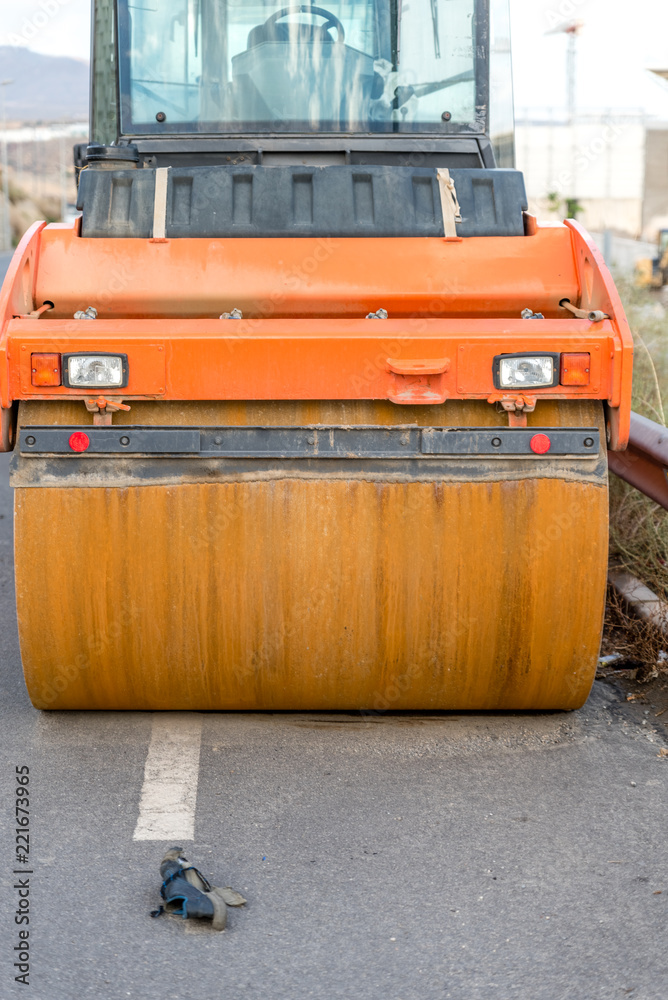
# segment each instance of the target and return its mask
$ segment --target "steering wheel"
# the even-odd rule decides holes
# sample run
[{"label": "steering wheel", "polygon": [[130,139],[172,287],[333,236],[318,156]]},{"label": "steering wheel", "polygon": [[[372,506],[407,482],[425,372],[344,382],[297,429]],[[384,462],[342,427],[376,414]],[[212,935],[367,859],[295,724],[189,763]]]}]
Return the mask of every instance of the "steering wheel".
[{"label": "steering wheel", "polygon": [[263,28],[266,32],[267,29],[271,30],[276,23],[281,19],[292,14],[303,13],[315,14],[321,17],[325,18],[325,24],[320,26],[320,29],[325,35],[331,26],[337,30],[336,44],[343,44],[345,37],[345,31],[342,23],[334,14],[321,7],[302,4],[286,7],[274,13],[264,23]]}]

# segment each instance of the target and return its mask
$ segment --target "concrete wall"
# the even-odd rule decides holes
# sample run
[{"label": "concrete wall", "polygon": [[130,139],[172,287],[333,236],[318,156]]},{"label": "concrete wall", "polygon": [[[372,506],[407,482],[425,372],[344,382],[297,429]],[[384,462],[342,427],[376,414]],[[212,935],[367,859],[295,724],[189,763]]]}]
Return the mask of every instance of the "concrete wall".
[{"label": "concrete wall", "polygon": [[646,138],[646,153],[644,187],[644,200],[642,224],[644,237],[652,241],[656,240],[659,228],[668,228],[668,126],[661,128],[648,128]]},{"label": "concrete wall", "polygon": [[652,259],[656,253],[656,244],[615,236],[608,231],[604,232],[591,231],[591,235],[596,244],[603,254],[607,264],[612,270],[614,275],[633,276],[637,262],[642,259]]},{"label": "concrete wall", "polygon": [[[642,208],[645,168],[645,125],[637,116],[611,115],[577,119],[573,127],[562,121],[518,121],[516,132],[517,166],[524,172],[531,209],[541,218],[564,217],[566,199],[576,198],[584,210],[578,217],[587,228],[601,230],[608,229],[634,238],[640,235],[643,223]],[[552,191],[559,197],[559,208],[556,212],[546,199]]]}]

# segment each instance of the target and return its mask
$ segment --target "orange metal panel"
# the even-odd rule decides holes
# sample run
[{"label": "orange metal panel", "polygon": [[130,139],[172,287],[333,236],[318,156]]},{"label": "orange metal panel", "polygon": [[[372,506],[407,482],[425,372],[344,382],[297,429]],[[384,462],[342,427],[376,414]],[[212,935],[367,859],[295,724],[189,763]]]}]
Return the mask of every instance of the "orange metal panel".
[{"label": "orange metal panel", "polygon": [[[541,226],[532,238],[498,239],[301,240],[173,240],[158,244],[144,240],[83,240],[75,228],[37,227],[18,251],[0,301],[0,388],[4,407],[13,399],[72,394],[64,387],[43,393],[30,383],[21,355],[31,351],[122,350],[130,356],[131,383],[125,396],[163,396],[173,399],[392,399],[403,403],[492,394],[491,359],[496,353],[543,350],[600,353],[589,387],[560,387],[559,392],[537,391],[537,396],[597,397],[609,400],[611,447],[625,447],[630,409],[632,343],[619,298],[598,251],[577,224]],[[599,324],[564,316],[558,305],[563,296],[609,313],[612,318]],[[419,375],[391,371],[390,360],[405,363],[450,358],[448,372]],[[38,320],[11,320],[48,299],[56,308]],[[101,318],[90,323],[72,321],[73,311],[95,304]],[[214,318],[236,305],[245,311],[244,321],[225,321]],[[520,311],[527,306],[549,317],[541,321],[519,319]],[[392,319],[367,321],[362,317],[382,305]]]},{"label": "orange metal panel", "polygon": [[581,331],[570,337],[568,346],[563,335],[556,331],[552,334],[550,327],[556,327],[556,321],[544,321],[547,331],[541,335],[519,337],[514,331],[501,336],[492,344],[487,336],[480,342],[461,345],[458,354],[458,390],[486,392],[491,378],[490,367],[490,351],[496,354],[501,353],[540,351],[569,352],[585,352],[591,355],[591,383],[585,386],[570,385],[546,389],[530,389],[531,395],[555,397],[563,394],[569,398],[579,395],[587,397],[606,398],[609,384],[609,374],[610,362],[608,346],[612,333],[612,326],[607,322],[598,325],[600,329],[592,334],[592,325],[585,320],[576,322],[582,323]]},{"label": "orange metal panel", "polygon": [[564,227],[541,228],[533,238],[472,238],[453,243],[437,238],[393,239],[177,239],[159,243],[137,239],[81,239],[71,232],[47,228],[42,235],[36,299],[55,301],[54,318],[69,318],[78,310],[95,304],[101,318],[215,317],[238,306],[247,318],[362,316],[383,306],[391,316],[517,316],[525,306],[557,317],[561,298],[577,298],[578,286],[569,231]]},{"label": "orange metal panel", "polygon": [[34,288],[41,244],[40,236],[46,226],[45,222],[38,222],[28,229],[17,247],[0,290],[0,402],[3,407],[9,407],[11,399],[8,386],[10,357],[7,346],[7,326],[13,316],[31,311],[34,306]]},{"label": "orange metal panel", "polygon": [[611,385],[607,395],[610,401],[608,414],[609,446],[612,450],[625,450],[630,432],[630,422],[634,347],[633,339],[618,292],[602,255],[585,229],[577,221],[569,220],[566,224],[572,233],[574,257],[577,269],[581,308],[596,308],[614,316],[617,336],[611,344],[611,359],[614,363],[610,368]]},{"label": "orange metal panel", "polygon": [[[10,349],[16,361],[11,367],[13,398],[27,398],[45,393],[44,387],[32,385],[32,354],[56,349],[60,354],[94,352],[125,353],[124,342],[116,338],[103,339],[94,335],[89,328],[91,321],[74,321],[58,324],[62,329],[53,328],[54,336],[47,338],[46,334],[50,331],[43,320],[13,320],[9,325],[9,337]],[[123,396],[144,395],[161,395],[165,393],[166,376],[165,347],[163,343],[147,342],[142,339],[133,343],[132,360],[129,364],[129,380],[127,388],[115,391]],[[73,395],[78,397],[99,395],[100,389],[68,388],[62,385],[48,388],[48,397]],[[16,324],[30,323],[36,334],[27,342],[22,338],[15,340],[11,334]]]},{"label": "orange metal panel", "polygon": [[[164,394],[168,399],[388,399],[402,390],[396,384],[420,376],[393,372],[399,361],[408,366],[430,359],[452,359],[447,372],[433,376],[448,398],[485,397],[494,392],[491,364],[496,353],[527,351],[587,351],[600,358],[596,370],[598,381],[590,387],[561,387],[555,390],[536,390],[536,394],[564,398],[578,396],[607,398],[610,361],[608,347],[615,334],[609,322],[598,324],[595,333],[587,320],[564,319],[543,321],[463,319],[433,319],[422,321],[418,332],[412,329],[410,320],[320,319],[226,321],[198,320],[99,320],[95,321],[13,320],[8,327],[11,352],[21,362],[12,365],[10,390],[13,398],[32,398],[46,395],[30,384],[29,355],[51,343],[62,352],[88,350],[127,352],[131,383],[124,396]],[[54,395],[82,395],[82,391],[63,388],[52,390]],[[45,340],[45,331],[52,331],[52,340]],[[161,337],[165,351],[155,342]]]}]

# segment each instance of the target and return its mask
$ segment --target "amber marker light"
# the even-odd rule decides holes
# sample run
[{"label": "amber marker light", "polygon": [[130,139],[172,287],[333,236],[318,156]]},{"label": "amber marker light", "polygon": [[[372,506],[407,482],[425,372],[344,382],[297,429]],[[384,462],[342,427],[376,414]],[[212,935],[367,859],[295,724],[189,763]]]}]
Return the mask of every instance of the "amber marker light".
[{"label": "amber marker light", "polygon": [[560,369],[560,385],[583,386],[588,386],[590,382],[591,355],[588,353],[563,353],[561,356]]},{"label": "amber marker light", "polygon": [[61,355],[58,353],[35,353],[31,355],[31,382],[33,386],[42,387],[57,387],[62,384],[61,371]]}]

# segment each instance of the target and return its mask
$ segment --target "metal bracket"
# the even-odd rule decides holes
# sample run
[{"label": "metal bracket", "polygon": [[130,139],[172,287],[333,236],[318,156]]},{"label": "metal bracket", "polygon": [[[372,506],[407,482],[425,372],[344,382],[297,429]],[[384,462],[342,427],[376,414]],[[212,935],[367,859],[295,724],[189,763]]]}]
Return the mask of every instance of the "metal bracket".
[{"label": "metal bracket", "polygon": [[565,298],[559,302],[560,307],[570,312],[575,318],[586,319],[594,324],[610,318],[610,315],[600,310],[589,310],[576,307],[571,303],[569,299]]},{"label": "metal bracket", "polygon": [[388,358],[387,363],[389,371],[394,375],[393,385],[388,392],[388,399],[398,405],[420,404],[425,405],[441,404],[448,398],[443,376],[450,370],[450,358],[432,359],[394,359]]},{"label": "metal bracket", "polygon": [[87,411],[93,413],[93,426],[112,426],[112,414],[121,410],[126,411],[130,411],[131,407],[123,404],[122,400],[108,400],[102,396],[92,399],[88,397],[84,398],[84,401]]},{"label": "metal bracket", "polygon": [[508,412],[508,426],[515,428],[527,428],[527,414],[535,410],[537,401],[536,397],[519,394],[514,396],[504,395],[493,395],[488,398],[488,403],[495,404],[498,412]]}]

